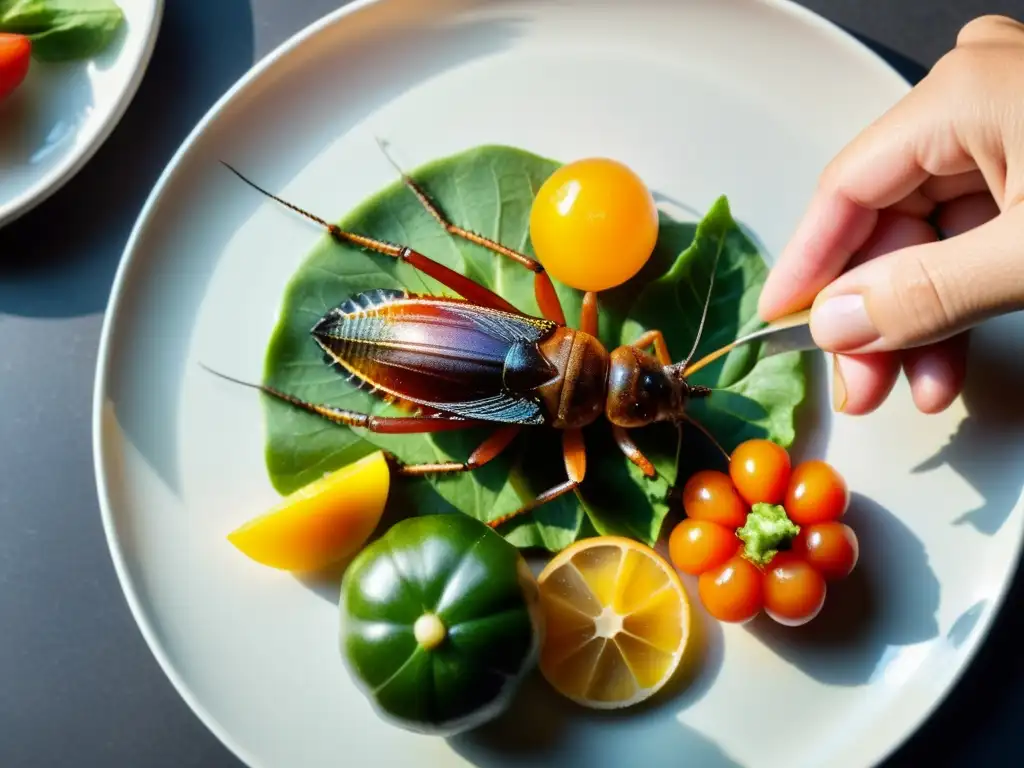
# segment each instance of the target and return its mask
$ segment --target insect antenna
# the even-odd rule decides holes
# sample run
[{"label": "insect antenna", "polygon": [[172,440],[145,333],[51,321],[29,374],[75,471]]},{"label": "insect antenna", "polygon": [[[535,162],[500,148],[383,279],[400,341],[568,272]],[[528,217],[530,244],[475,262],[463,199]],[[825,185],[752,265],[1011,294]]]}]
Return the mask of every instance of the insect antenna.
[{"label": "insect antenna", "polygon": [[[716,275],[721,254],[724,249],[725,242],[724,235],[717,247],[711,268],[708,288],[705,299],[700,320],[691,349],[685,359],[669,367],[674,373],[684,379],[691,373],[707,364],[711,359],[727,352],[729,348],[724,348],[708,355],[700,361],[690,370],[689,365],[698,348],[701,341],[713,293]],[[697,387],[695,394],[705,395],[710,393],[710,389],[703,387]]]},{"label": "insect antenna", "polygon": [[713,292],[716,274],[720,257],[723,250],[725,241],[723,237],[720,241],[712,264],[708,288],[698,328],[690,351],[685,359],[676,366],[679,370],[685,370],[691,361],[699,346],[705,325]]},{"label": "insect antenna", "polygon": [[[240,179],[254,189],[307,219],[325,228],[335,241],[350,243],[377,253],[412,262],[412,257],[407,248],[359,234],[347,231],[300,207],[268,191],[251,180],[225,161],[219,161]],[[422,263],[413,263],[414,267],[443,282],[445,281]],[[421,261],[426,257],[418,256]],[[440,265],[439,269],[448,269]]]},{"label": "insect antenna", "polygon": [[[731,458],[729,453],[704,425],[695,419],[684,413],[682,419],[687,423],[697,428],[712,444],[721,454],[724,458],[728,465]],[[679,429],[682,430],[682,425],[680,422]]]},{"label": "insect antenna", "polygon": [[313,403],[263,384],[251,383],[214,370],[200,362],[200,366],[213,375],[230,382],[256,390],[337,425],[367,429],[372,432],[387,433],[419,433],[469,429],[485,425],[483,421],[444,414],[436,416],[379,416],[328,405]]},{"label": "insect antenna", "polygon": [[260,383],[255,383],[239,379],[213,369],[199,361],[198,365],[208,372],[226,381],[258,391],[311,413],[322,415],[321,411],[322,407],[276,389]]},{"label": "insect antenna", "polygon": [[335,237],[342,237],[344,233],[338,226],[330,223],[325,220],[270,192],[257,184],[248,178],[235,168],[225,161],[221,160],[220,162],[240,179],[248,185],[264,195],[274,200],[289,209],[299,214],[309,220],[320,225],[325,228]]}]

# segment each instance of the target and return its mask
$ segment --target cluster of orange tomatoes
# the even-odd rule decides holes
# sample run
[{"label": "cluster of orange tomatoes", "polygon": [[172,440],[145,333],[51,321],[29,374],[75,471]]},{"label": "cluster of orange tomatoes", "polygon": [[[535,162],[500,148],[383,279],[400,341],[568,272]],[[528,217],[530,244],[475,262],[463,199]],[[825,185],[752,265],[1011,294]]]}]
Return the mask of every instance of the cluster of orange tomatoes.
[{"label": "cluster of orange tomatoes", "polygon": [[858,561],[859,547],[855,532],[840,520],[848,509],[850,495],[846,481],[829,463],[814,459],[792,466],[787,450],[770,441],[754,439],[741,443],[731,455],[727,473],[708,469],[694,473],[683,488],[683,502],[686,518],[673,529],[669,541],[670,558],[678,570],[698,577],[698,595],[709,614],[724,622],[746,622],[764,610],[775,621],[796,627],[816,617],[825,603],[827,582],[847,577]]}]

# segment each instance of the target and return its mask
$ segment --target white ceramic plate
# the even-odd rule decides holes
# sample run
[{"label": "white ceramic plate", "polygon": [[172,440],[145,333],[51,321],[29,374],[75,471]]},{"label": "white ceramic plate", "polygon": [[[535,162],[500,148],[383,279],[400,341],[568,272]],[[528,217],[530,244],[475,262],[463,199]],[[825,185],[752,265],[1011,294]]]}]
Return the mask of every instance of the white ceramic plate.
[{"label": "white ceramic plate", "polygon": [[837,464],[857,493],[850,516],[863,544],[858,576],[834,590],[822,616],[803,630],[772,631],[701,622],[708,648],[700,674],[687,690],[651,712],[599,716],[565,705],[535,680],[507,718],[484,730],[448,741],[415,735],[383,724],[349,680],[338,658],[336,588],[317,589],[247,561],[224,540],[225,533],[277,501],[264,469],[262,415],[257,396],[225,388],[197,366],[200,361],[251,379],[258,378],[285,284],[321,233],[256,194],[217,163],[227,159],[272,189],[315,211],[336,218],[395,177],[373,140],[384,135],[409,166],[485,142],[509,143],[564,160],[597,154],[620,157],[664,195],[702,212],[721,192],[774,256],[796,222],[823,165],[843,144],[908,90],[906,84],[869,50],[809,12],[777,0],[636,0],[626,3],[567,0],[379,0],[355,3],[305,30],[256,66],[204,118],[162,175],[132,235],[117,277],[104,328],[95,400],[95,453],[104,524],[128,602],[150,647],[181,694],[224,743],[252,766],[663,765],[861,768],[879,761],[910,735],[949,690],[985,635],[1015,566],[1021,537],[1022,426],[1002,409],[1024,358],[1024,331],[1016,317],[989,324],[976,335],[971,388],[946,413],[928,418],[917,413],[902,382],[882,409],[867,418],[828,418],[826,380],[815,383],[818,419],[805,424],[807,450]]},{"label": "white ceramic plate", "polygon": [[26,80],[0,107],[0,226],[12,221],[46,199],[77,173],[93,155],[116,126],[134,95],[147,67],[157,36],[163,9],[163,0],[117,0],[126,19],[111,45],[93,59],[66,63],[46,63],[33,60]]}]

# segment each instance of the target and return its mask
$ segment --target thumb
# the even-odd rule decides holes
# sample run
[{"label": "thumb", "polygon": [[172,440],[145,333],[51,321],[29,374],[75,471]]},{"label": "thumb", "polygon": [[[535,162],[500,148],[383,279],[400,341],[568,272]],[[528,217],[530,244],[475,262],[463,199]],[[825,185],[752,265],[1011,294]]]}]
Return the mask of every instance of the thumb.
[{"label": "thumb", "polygon": [[817,295],[812,306],[810,325],[815,342],[827,352],[864,353],[915,347],[944,340],[994,315],[1024,308],[1024,205],[1017,205],[979,226],[950,239],[900,249],[864,263],[837,278]]}]

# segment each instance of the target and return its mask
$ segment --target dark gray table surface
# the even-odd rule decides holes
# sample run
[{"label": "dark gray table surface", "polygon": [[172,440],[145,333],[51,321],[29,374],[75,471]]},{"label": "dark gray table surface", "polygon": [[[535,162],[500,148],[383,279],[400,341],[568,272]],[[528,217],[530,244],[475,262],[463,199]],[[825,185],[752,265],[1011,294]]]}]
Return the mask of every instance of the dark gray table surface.
[{"label": "dark gray table surface", "polygon": [[[293,33],[340,4],[339,0],[168,0],[163,25],[149,70],[124,118],[94,159],[51,200],[0,232],[0,766],[138,766],[147,768],[240,765],[188,709],[159,669],[132,620],[114,574],[100,522],[92,465],[90,411],[99,330],[114,271],[131,227],[153,183],[181,141],[211,105],[252,64]],[[1024,576],[1018,578],[991,636],[965,677],[925,727],[890,760],[889,766],[1024,766],[1024,742],[1019,738],[1024,709],[1024,626],[1015,614],[1024,596]],[[1024,0],[809,0],[803,3],[867,41],[914,83],[948,49],[964,22],[983,13],[1003,13],[1024,19]]]}]

